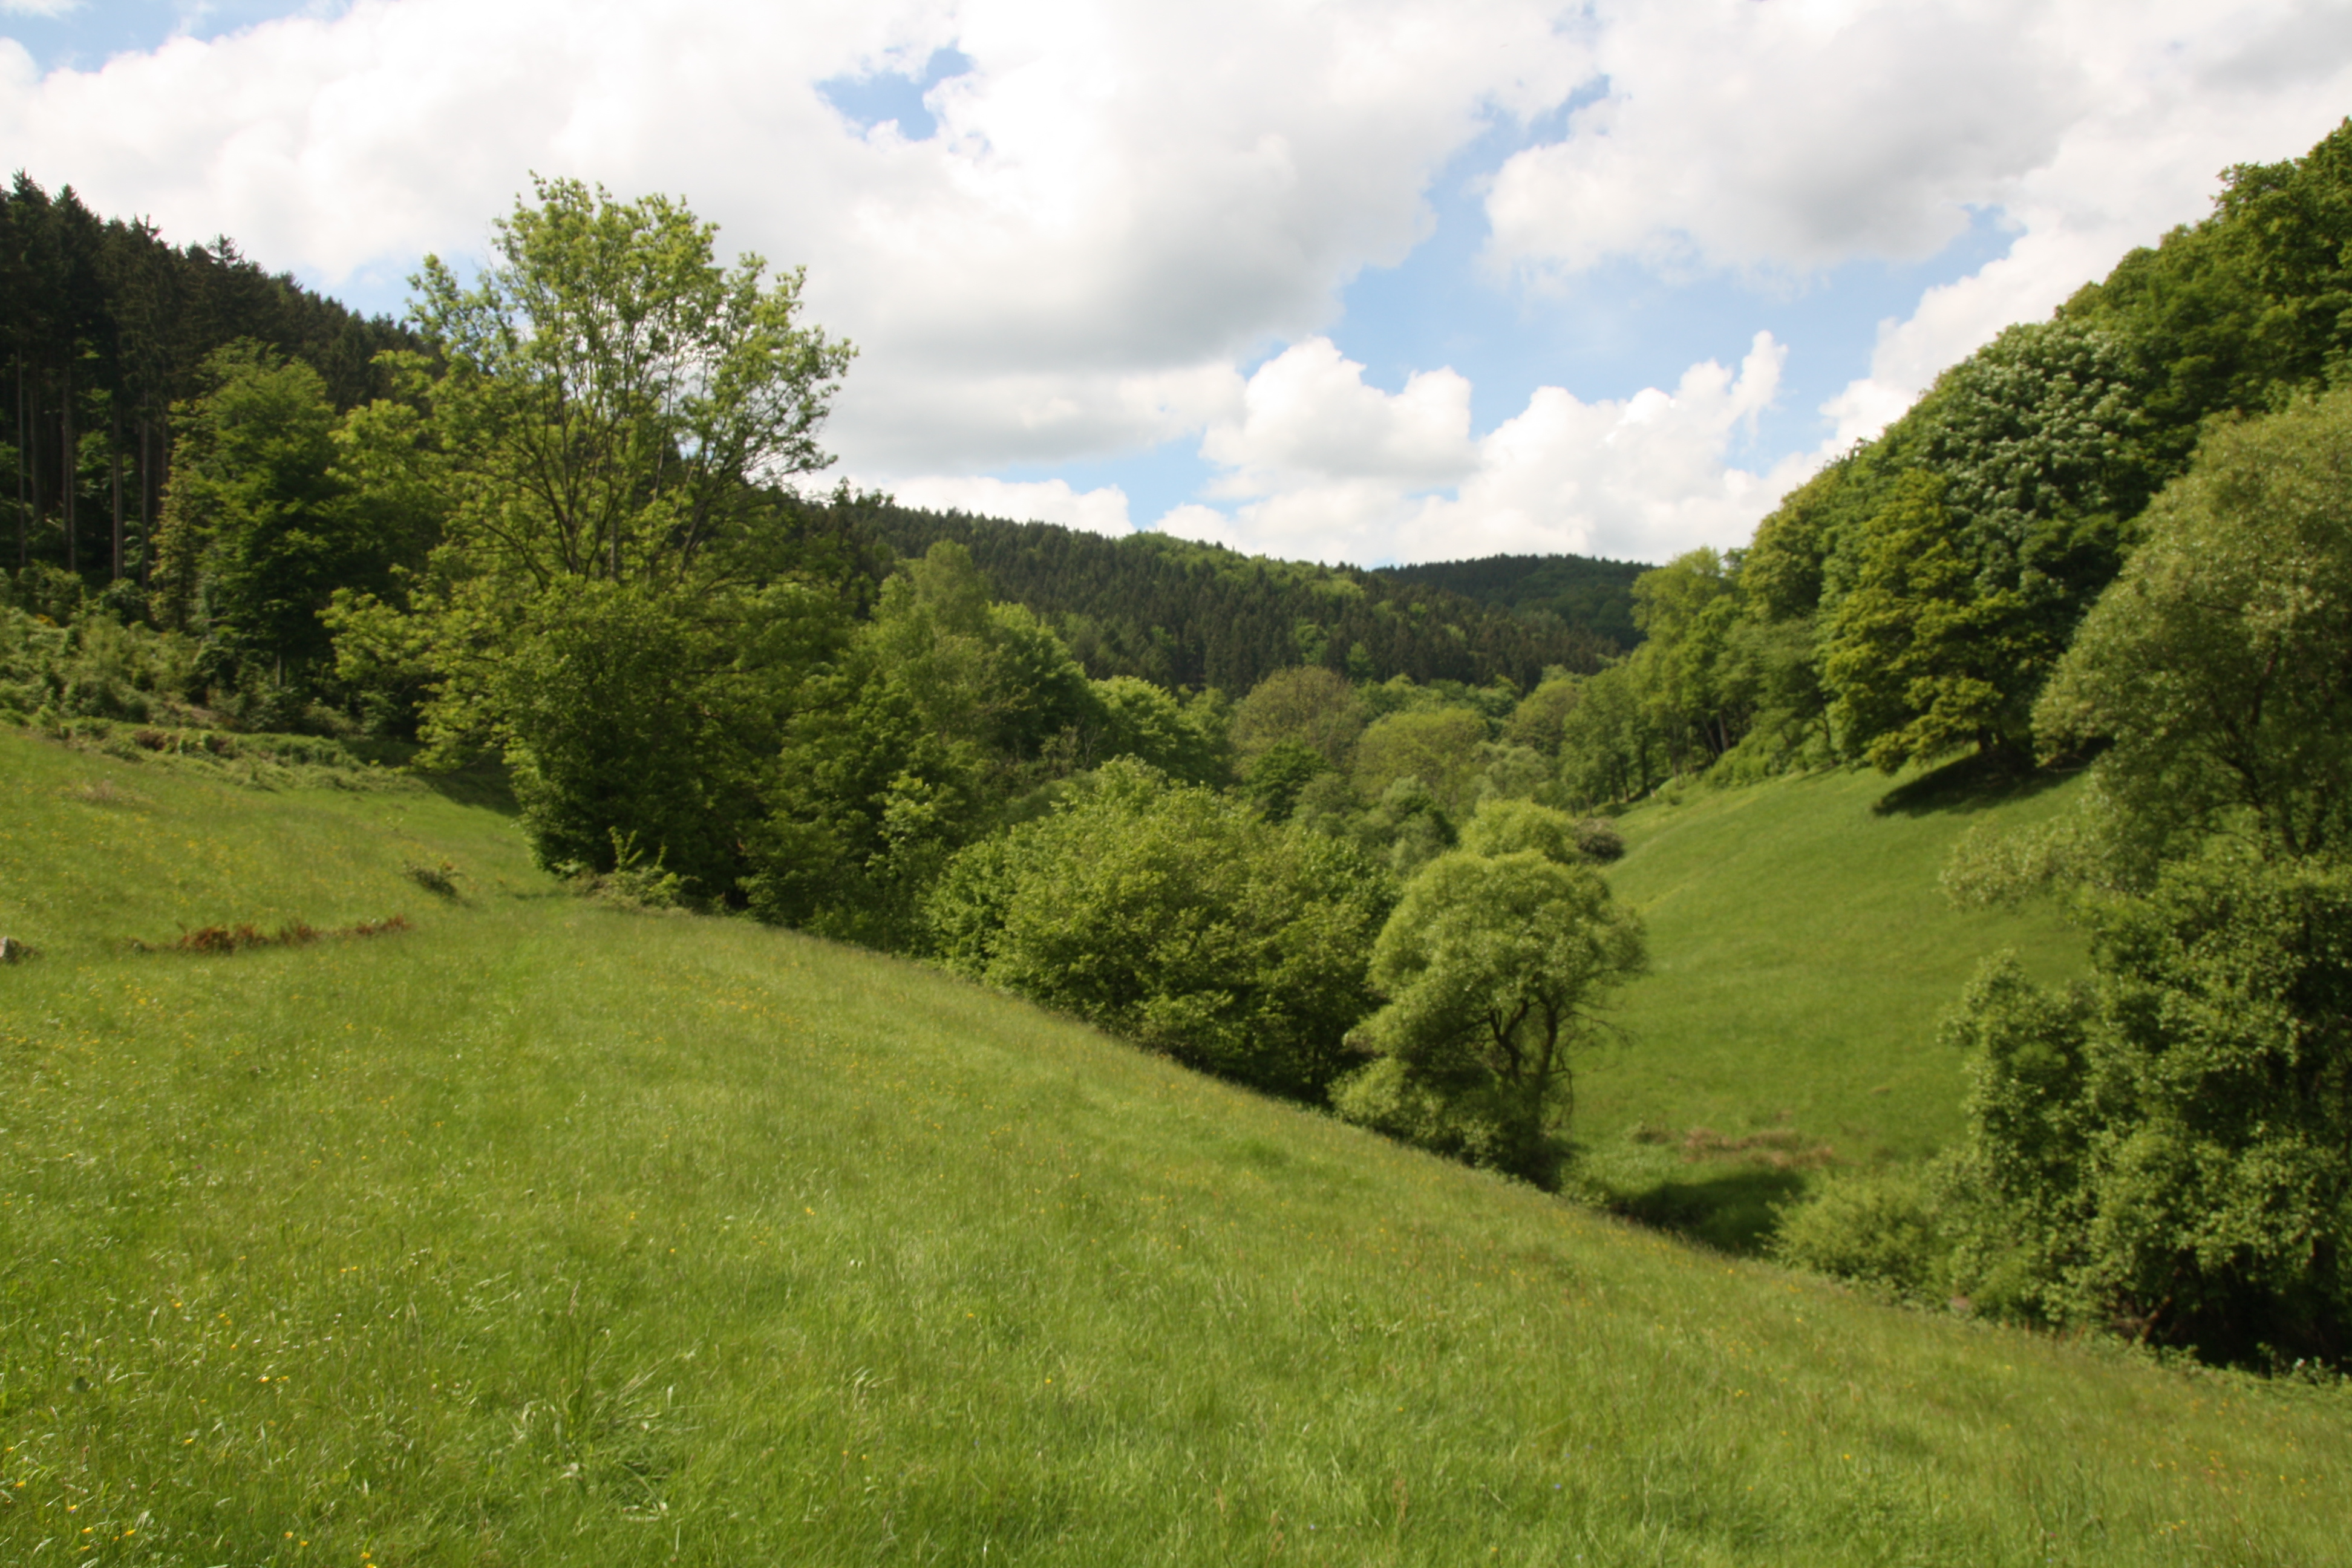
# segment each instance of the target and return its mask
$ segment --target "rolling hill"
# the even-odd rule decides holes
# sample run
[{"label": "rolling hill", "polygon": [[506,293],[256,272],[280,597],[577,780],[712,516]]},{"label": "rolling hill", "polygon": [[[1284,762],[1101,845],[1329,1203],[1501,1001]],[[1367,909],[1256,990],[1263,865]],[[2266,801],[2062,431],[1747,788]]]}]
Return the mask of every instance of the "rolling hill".
[{"label": "rolling hill", "polygon": [[[377,773],[111,758],[0,731],[0,930],[40,950],[0,982],[0,1561],[103,1564],[956,1563],[2320,1563],[2337,1561],[2352,1526],[2352,1412],[2340,1391],[2157,1367],[2119,1351],[1876,1306],[1827,1284],[1701,1249],[1192,1075],[1075,1024],[916,966],[733,921],[636,913],[581,899],[532,870],[500,811]],[[1747,856],[1759,881],[1809,864],[1831,896],[1855,868],[1929,861],[1939,818],[1890,816],[1881,849],[1832,850],[1867,805],[1849,779],[1802,783],[1818,811],[1727,795],[1630,821],[1620,887],[1651,909],[1661,984],[1735,960],[1686,939],[1714,921],[1674,866]],[[1730,1048],[1679,1024],[1671,985],[1627,1007],[1655,1053]],[[315,939],[224,954],[187,951],[182,932],[250,922],[264,936],[299,921]],[[1597,1119],[1664,1115],[1660,1100],[1594,1090]],[[1805,1070],[1794,1056],[1724,1094],[1733,1107]],[[1829,923],[1773,937],[1790,952],[1836,939]],[[1852,1077],[1863,1094],[1885,1078],[1891,1042]],[[1832,1126],[1843,1088],[1798,1102]]]}]

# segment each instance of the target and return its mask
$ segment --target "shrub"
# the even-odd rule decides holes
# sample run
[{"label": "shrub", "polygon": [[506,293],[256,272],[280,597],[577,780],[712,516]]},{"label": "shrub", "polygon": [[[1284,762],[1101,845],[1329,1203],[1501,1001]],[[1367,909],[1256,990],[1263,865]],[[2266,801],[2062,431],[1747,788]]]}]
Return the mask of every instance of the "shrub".
[{"label": "shrub", "polygon": [[1385,882],[1358,851],[1339,839],[1267,822],[1245,802],[1176,783],[1143,764],[1125,759],[1108,764],[1050,816],[960,852],[927,900],[925,914],[934,951],[950,968],[1069,1011],[1204,1069],[1285,1095],[1317,1099],[1342,1066],[1345,1032],[1372,1004],[1365,976],[1373,934],[1386,910]]},{"label": "shrub", "polygon": [[1771,1253],[1781,1263],[1844,1279],[1889,1299],[1927,1302],[1946,1297],[1952,1247],[1941,1222],[1935,1173],[1912,1165],[1874,1172],[1826,1173],[1806,1200],[1780,1207]]}]

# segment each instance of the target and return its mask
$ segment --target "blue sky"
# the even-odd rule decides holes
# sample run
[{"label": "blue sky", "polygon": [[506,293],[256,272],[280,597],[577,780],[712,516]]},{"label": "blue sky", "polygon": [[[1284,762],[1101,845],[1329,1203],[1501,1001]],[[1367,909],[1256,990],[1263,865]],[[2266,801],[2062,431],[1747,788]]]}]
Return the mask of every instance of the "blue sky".
[{"label": "blue sky", "polygon": [[188,240],[226,231],[255,257],[368,310],[398,310],[419,256],[468,257],[534,170],[684,195],[736,246],[807,267],[811,314],[862,349],[828,429],[845,474],[919,500],[1119,530],[1154,526],[1275,552],[1371,562],[1557,549],[1656,561],[1696,544],[1732,545],[1826,454],[1871,431],[2005,322],[2039,316],[2133,246],[2204,212],[2225,164],[2300,153],[2352,104],[2352,11],[2326,0],[2247,0],[2226,14],[2179,0],[1365,0],[1326,9],[1206,0],[1181,10],[1135,0],[873,0],[859,5],[710,0],[372,0],[315,4],[0,1],[0,34],[22,50],[0,75],[0,127],[30,173]]}]

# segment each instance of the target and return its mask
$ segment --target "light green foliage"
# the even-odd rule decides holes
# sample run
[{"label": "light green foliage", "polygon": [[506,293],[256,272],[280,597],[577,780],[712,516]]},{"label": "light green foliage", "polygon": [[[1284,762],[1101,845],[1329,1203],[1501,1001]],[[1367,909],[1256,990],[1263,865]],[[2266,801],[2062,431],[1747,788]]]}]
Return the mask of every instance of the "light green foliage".
[{"label": "light green foliage", "polygon": [[136,624],[123,626],[98,614],[84,615],[68,626],[45,625],[46,617],[0,606],[0,715],[22,721],[45,712],[54,720],[85,717],[170,722],[187,716],[189,700],[204,693],[194,639]]},{"label": "light green foliage", "polygon": [[1740,612],[1734,582],[1720,553],[1709,547],[1685,553],[1636,579],[1633,588],[1634,620],[1648,640],[1635,657],[1646,665],[1645,699],[1656,729],[1665,740],[1675,772],[1696,771],[1730,748],[1745,730],[1749,713],[1729,669],[1728,639]]},{"label": "light green foliage", "polygon": [[1276,744],[1288,740],[1312,748],[1336,769],[1345,769],[1367,721],[1360,699],[1341,675],[1326,668],[1308,666],[1278,670],[1260,683],[1235,707],[1232,729],[1233,745],[1244,766]]},{"label": "light green foliage", "polygon": [[2088,616],[2034,715],[2036,735],[2047,749],[2110,741],[2096,767],[2116,855],[2131,857],[2144,872],[2147,856],[2218,829],[2242,833],[2265,854],[2297,856],[2352,847],[2352,393],[2336,393],[2263,419],[2221,425],[2210,434],[2191,471],[2167,489],[2146,518],[2147,541]]},{"label": "light green foliage", "polygon": [[1130,760],[1113,761],[1048,817],[964,851],[929,898],[926,912],[937,949],[951,968],[1072,1013],[1219,1075],[1297,1098],[1318,1099],[1339,1068],[1343,1035],[1372,1005],[1364,969],[1388,900],[1383,879],[1370,865],[1334,838],[1273,825],[1234,798],[1175,783]]},{"label": "light green foliage", "polygon": [[1580,701],[1564,718],[1559,746],[1559,784],[1569,802],[1582,807],[1628,801],[1645,794],[1668,776],[1668,748],[1656,725],[1646,690],[1653,664],[1638,652],[1586,679]]},{"label": "light green foliage", "polygon": [[1094,699],[1101,712],[1091,749],[1099,759],[1130,755],[1187,783],[1215,785],[1229,782],[1233,770],[1229,733],[1231,716],[1222,695],[1213,690],[1181,697],[1139,678],[1123,675],[1093,683]]},{"label": "light green foliage", "polygon": [[[87,1527],[100,1562],[663,1564],[866,1563],[910,1555],[1061,1568],[1289,1560],[1437,1568],[1464,1561],[1827,1565],[2331,1562],[2352,1521],[2352,1426],[2334,1394],[2167,1372],[2071,1342],[1887,1310],[1785,1272],[1691,1249],[1201,1077],[1055,1016],[918,967],[732,921],[640,918],[553,895],[504,819],[426,791],[258,793],[0,736],[0,773],[20,790],[0,820],[0,926],[45,955],[0,971],[0,1216],[19,1265],[1,1321],[1,1560],[40,1564]],[[204,959],[121,953],[115,942],[232,918],[341,924],[407,910],[408,936]],[[402,877],[404,860],[464,868],[455,905]]]},{"label": "light green foliage", "polygon": [[177,435],[156,545],[154,594],[164,623],[205,633],[230,666],[246,658],[309,672],[326,663],[330,636],[319,618],[336,589],[384,591],[395,567],[418,563],[432,542],[431,521],[392,495],[379,498],[339,467],[341,423],[317,371],[246,339],[214,353],[203,365],[204,392],[174,411]]},{"label": "light green foliage", "polygon": [[536,587],[563,577],[681,579],[757,521],[756,484],[772,484],[826,465],[814,436],[853,351],[797,321],[802,274],[789,271],[770,283],[760,258],[746,256],[730,270],[715,259],[715,228],[664,195],[620,203],[573,180],[536,180],[537,205],[521,203],[493,228],[490,262],[467,289],[437,257],[425,258],[413,315],[446,371],[419,384],[446,468],[452,535],[478,570]]},{"label": "light green foliage", "polygon": [[1566,674],[1548,677],[1520,701],[1503,728],[1506,741],[1535,749],[1549,757],[1559,754],[1564,723],[1581,698],[1582,678]]},{"label": "light green foliage", "polygon": [[1462,707],[1394,712],[1372,722],[1356,742],[1351,769],[1356,788],[1365,798],[1379,799],[1397,780],[1418,779],[1449,816],[1465,816],[1475,802],[1488,725],[1478,713]]},{"label": "light green foliage", "polygon": [[1587,864],[1578,821],[1567,814],[1524,800],[1490,800],[1482,805],[1462,831],[1462,847],[1473,854],[1488,857],[1526,852],[1534,853],[1562,866]]},{"label": "light green foliage", "polygon": [[1360,1027],[1357,1038],[1387,1062],[1339,1090],[1333,1101],[1343,1116],[1532,1180],[1550,1181],[1559,1155],[1555,1136],[1572,1110],[1572,1055],[1589,1045],[1599,1026],[1597,1010],[1610,992],[1645,963],[1642,922],[1612,900],[1607,884],[1591,868],[1521,850],[1489,856],[1466,851],[1440,857],[1410,881],[1373,950],[1370,979],[1387,1004]]},{"label": "light green foliage", "polygon": [[894,948],[919,940],[919,903],[950,855],[985,834],[1019,797],[1073,765],[1080,732],[1103,721],[1091,685],[1055,635],[1024,608],[989,603],[987,588],[962,545],[944,540],[886,584],[875,619],[858,631],[839,660],[803,687],[766,787],[770,814],[745,836],[752,871],[743,883],[753,910],[763,918]]},{"label": "light green foliage", "polygon": [[1994,965],[1972,987],[1950,1032],[1975,1053],[1977,1087],[1952,1187],[1961,1202],[1958,1280],[2007,1307],[2057,1321],[2095,1323],[2228,1362],[2341,1354],[2352,1327],[2352,1275],[2341,1242],[2352,1230],[2352,1156],[2343,1140],[2352,1104],[2352,872],[2308,862],[2284,867],[2221,855],[2167,867],[2149,895],[2103,912],[2095,988],[2063,997],[2037,991],[2012,966]]},{"label": "light green foliage", "polygon": [[1804,1202],[1782,1208],[1769,1254],[1785,1264],[1853,1282],[1887,1300],[1941,1306],[1948,1300],[1951,1239],[1938,1190],[1938,1173],[1927,1166],[1914,1164],[1829,1173]]}]

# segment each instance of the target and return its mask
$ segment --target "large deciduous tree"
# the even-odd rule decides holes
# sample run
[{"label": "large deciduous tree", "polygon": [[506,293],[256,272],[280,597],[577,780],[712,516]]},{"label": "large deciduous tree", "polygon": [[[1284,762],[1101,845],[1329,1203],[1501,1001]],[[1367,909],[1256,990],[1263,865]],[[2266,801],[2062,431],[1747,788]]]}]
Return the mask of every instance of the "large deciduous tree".
[{"label": "large deciduous tree", "polygon": [[413,314],[431,350],[446,366],[427,392],[452,484],[451,535],[480,566],[543,586],[565,577],[675,583],[691,578],[708,553],[734,542],[760,516],[758,489],[827,465],[815,436],[854,350],[798,321],[803,274],[795,269],[769,281],[761,259],[748,254],[729,268],[715,258],[715,228],[664,195],[623,203],[571,180],[537,180],[537,206],[521,204],[495,226],[491,262],[469,289],[437,257],[425,258]]},{"label": "large deciduous tree", "polygon": [[2340,853],[2352,847],[2352,391],[2341,391],[2260,419],[2221,425],[2209,434],[2189,473],[2168,488],[2146,517],[2147,540],[2087,617],[2033,715],[2037,738],[2051,750],[2111,742],[2096,766],[2104,799],[2115,807],[2127,843],[2156,853],[2218,829],[2243,836],[2269,858]]},{"label": "large deciduous tree", "polygon": [[720,264],[713,227],[663,195],[625,203],[571,180],[546,180],[494,228],[490,263],[468,287],[435,257],[418,275],[413,315],[429,351],[404,361],[401,390],[415,415],[381,404],[358,424],[373,485],[391,492],[419,488],[439,498],[444,541],[410,599],[425,636],[382,603],[353,595],[338,605],[339,645],[348,671],[430,672],[422,732],[444,756],[486,742],[514,762],[534,847],[542,860],[610,870],[624,842],[697,879],[704,896],[730,893],[744,868],[740,842],[797,677],[840,641],[845,607],[794,586],[793,503],[782,485],[829,462],[814,438],[853,351],[799,319],[801,273],[770,279],[758,257]]}]

